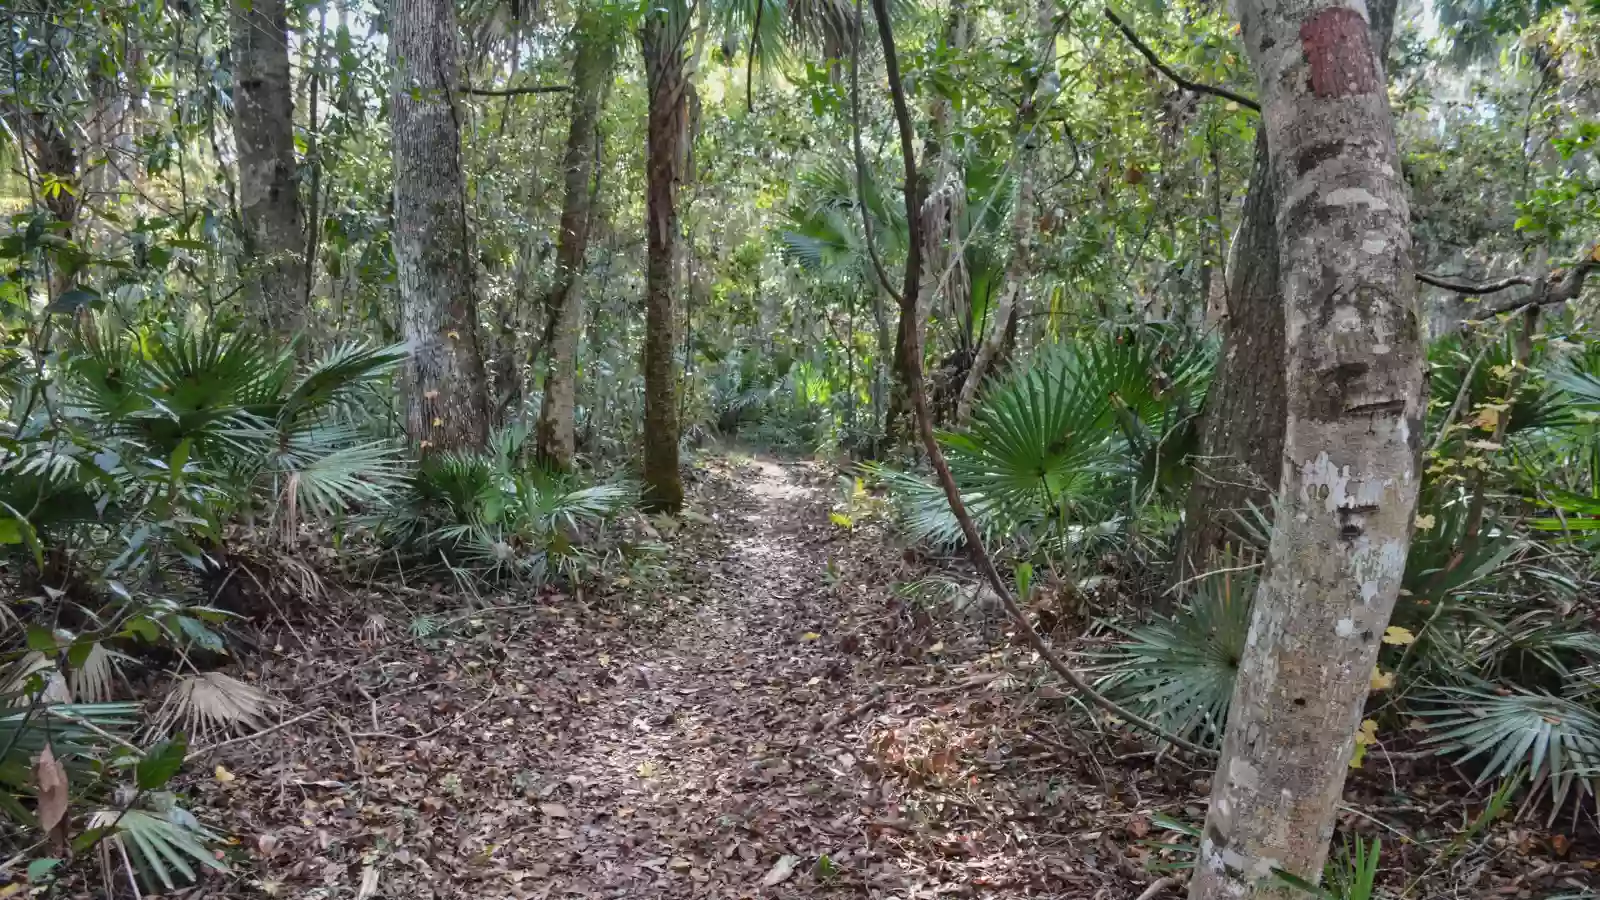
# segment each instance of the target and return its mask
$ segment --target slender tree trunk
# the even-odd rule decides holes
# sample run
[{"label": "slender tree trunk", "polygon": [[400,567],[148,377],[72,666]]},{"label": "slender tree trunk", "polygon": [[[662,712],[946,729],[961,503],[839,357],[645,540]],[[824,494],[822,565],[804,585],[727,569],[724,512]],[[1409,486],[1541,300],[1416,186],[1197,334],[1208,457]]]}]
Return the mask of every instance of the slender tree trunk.
[{"label": "slender tree trunk", "polygon": [[674,3],[664,9],[651,9],[641,30],[641,47],[647,71],[648,107],[647,144],[647,205],[646,329],[643,358],[645,387],[643,453],[646,507],[673,512],[682,506],[683,490],[679,468],[679,419],[677,405],[678,376],[675,355],[675,277],[679,225],[676,204],[688,122],[685,61],[686,12]]},{"label": "slender tree trunk", "polygon": [[1042,3],[1037,10],[1036,33],[1040,42],[1034,54],[1035,66],[1017,121],[1017,146],[1014,168],[1018,191],[1011,213],[1012,254],[1007,264],[998,300],[975,353],[958,398],[956,421],[959,426],[968,420],[982,384],[1001,354],[1015,314],[1017,300],[1032,270],[1035,202],[1034,165],[1038,143],[1034,133],[1038,112],[1035,103],[1044,66],[1054,66],[1054,32],[1051,22],[1055,7],[1053,3]]},{"label": "slender tree trunk", "polygon": [[234,131],[239,161],[239,202],[246,261],[247,304],[264,330],[291,336],[302,326],[306,293],[305,234],[297,180],[292,112],[292,91],[284,0],[233,0],[230,19],[234,86]]},{"label": "slender tree trunk", "polygon": [[465,206],[465,184],[460,148],[460,128],[453,91],[459,77],[457,25],[452,0],[396,0],[390,41],[395,75],[391,94],[395,195],[394,243],[400,293],[402,333],[413,349],[404,371],[406,433],[421,450],[482,446],[487,439],[488,423],[485,370],[479,347],[476,301]]},{"label": "slender tree trunk", "polygon": [[[1278,239],[1276,226],[1277,198],[1266,130],[1258,129],[1254,161],[1239,228],[1228,252],[1221,355],[1205,401],[1195,475],[1188,494],[1174,581],[1180,581],[1208,567],[1210,559],[1230,548],[1230,532],[1252,506],[1270,515],[1281,472],[1286,410],[1284,312],[1279,283]],[[1385,58],[1392,33],[1397,0],[1373,0],[1368,7],[1371,17],[1370,32],[1381,59]]]},{"label": "slender tree trunk", "polygon": [[576,358],[582,314],[582,294],[576,287],[582,276],[588,241],[591,212],[591,183],[597,163],[599,118],[615,56],[615,43],[605,31],[598,12],[584,11],[577,27],[569,137],[564,159],[565,195],[559,233],[555,277],[547,302],[550,315],[547,374],[536,439],[538,457],[559,470],[571,469],[576,452],[575,415],[577,369]]},{"label": "slender tree trunk", "polygon": [[1236,515],[1252,506],[1267,510],[1281,474],[1285,419],[1284,314],[1279,288],[1276,205],[1265,129],[1257,134],[1255,162],[1238,231],[1225,275],[1227,304],[1222,347],[1204,409],[1195,475],[1187,499],[1176,581],[1206,568],[1211,557],[1225,548]]},{"label": "slender tree trunk", "polygon": [[1265,574],[1258,592],[1190,894],[1191,899],[1294,897],[1271,873],[1279,868],[1315,882],[1325,860],[1372,669],[1404,572],[1418,490],[1424,395],[1423,346],[1410,261],[1409,211],[1380,58],[1368,29],[1364,4],[1313,4],[1304,0],[1245,0],[1241,4],[1242,35],[1262,90],[1263,116],[1278,195],[1278,246],[1285,311],[1287,422],[1277,516]]}]

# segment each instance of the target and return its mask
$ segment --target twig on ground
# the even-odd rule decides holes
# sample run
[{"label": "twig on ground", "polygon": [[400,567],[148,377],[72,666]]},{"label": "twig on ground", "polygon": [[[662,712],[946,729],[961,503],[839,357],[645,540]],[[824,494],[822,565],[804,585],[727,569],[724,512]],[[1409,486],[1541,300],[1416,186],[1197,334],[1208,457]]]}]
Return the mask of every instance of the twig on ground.
[{"label": "twig on ground", "polygon": [[390,739],[410,741],[417,741],[429,739],[448,729],[460,724],[469,716],[483,707],[496,698],[496,692],[492,690],[487,697],[474,706],[460,714],[453,720],[421,735],[409,736],[386,732],[353,732],[351,736],[356,738],[375,739]]},{"label": "twig on ground", "polygon": [[852,722],[869,712],[882,705],[885,699],[885,693],[880,691],[852,708],[828,720],[819,720],[812,730],[818,733],[835,729]]},{"label": "twig on ground", "polygon": [[1159,879],[1148,886],[1135,900],[1151,900],[1169,888],[1174,887],[1178,885],[1178,880],[1170,875]]},{"label": "twig on ground", "polygon": [[260,731],[210,744],[190,751],[185,757],[185,763],[226,746],[254,740],[284,729],[292,725],[323,713],[324,709],[318,708],[303,713]]}]

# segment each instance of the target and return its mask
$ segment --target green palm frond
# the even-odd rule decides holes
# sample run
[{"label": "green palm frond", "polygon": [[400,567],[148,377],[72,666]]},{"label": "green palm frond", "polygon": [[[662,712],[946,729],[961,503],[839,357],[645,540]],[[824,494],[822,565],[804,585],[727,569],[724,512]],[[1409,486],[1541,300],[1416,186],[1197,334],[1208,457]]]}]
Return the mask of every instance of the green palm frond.
[{"label": "green palm frond", "polygon": [[410,349],[403,344],[385,346],[359,342],[348,342],[330,349],[310,364],[281,399],[276,403],[275,417],[283,426],[328,408],[342,405],[349,401],[354,393],[377,379],[389,374],[407,358]]},{"label": "green palm frond", "polygon": [[[959,523],[951,511],[942,487],[917,474],[871,463],[865,469],[869,475],[884,484],[894,502],[900,527],[911,541],[938,547],[960,546],[964,539]],[[985,541],[990,542],[1003,531],[1014,531],[1015,524],[1004,519],[983,495],[968,492],[963,494],[963,501]]]},{"label": "green palm frond", "polygon": [[1478,782],[1505,777],[1526,765],[1536,784],[1550,784],[1553,819],[1576,784],[1577,796],[1594,795],[1600,783],[1600,714],[1574,700],[1515,687],[1497,688],[1485,683],[1478,686],[1436,686],[1421,698],[1433,707],[1419,710],[1430,736],[1423,741],[1442,755],[1451,756],[1458,765],[1476,759],[1482,763]]},{"label": "green palm frond", "polygon": [[637,490],[631,483],[619,482],[576,488],[565,479],[552,477],[541,473],[518,479],[517,492],[525,507],[525,513],[534,525],[543,531],[573,530],[583,523],[599,521],[615,514],[637,501]]},{"label": "green palm frond", "polygon": [[153,891],[174,891],[178,880],[191,883],[198,878],[197,867],[226,873],[227,867],[209,845],[219,844],[222,836],[204,827],[189,813],[173,803],[168,795],[165,810],[143,809],[102,809],[91,813],[88,822],[88,829],[108,829],[110,833],[104,839],[123,852],[133,869],[128,874],[136,877]]},{"label": "green palm frond", "polygon": [[1214,745],[1220,742],[1240,661],[1245,650],[1255,579],[1245,573],[1220,573],[1204,577],[1186,609],[1169,620],[1122,630],[1132,641],[1119,645],[1106,655],[1108,673],[1098,681],[1104,691],[1180,735],[1195,735]]}]

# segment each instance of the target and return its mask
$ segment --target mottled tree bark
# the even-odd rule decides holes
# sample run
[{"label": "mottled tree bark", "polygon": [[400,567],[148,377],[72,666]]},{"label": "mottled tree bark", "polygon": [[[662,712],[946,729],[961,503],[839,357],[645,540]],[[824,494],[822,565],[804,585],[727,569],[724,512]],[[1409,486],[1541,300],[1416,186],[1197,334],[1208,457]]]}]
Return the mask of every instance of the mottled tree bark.
[{"label": "mottled tree bark", "polygon": [[303,327],[307,272],[303,257],[306,244],[296,171],[292,109],[292,91],[284,0],[233,0],[231,12],[234,120],[239,172],[239,210],[243,228],[247,306],[264,330],[290,336]]},{"label": "mottled tree bark", "polygon": [[1039,43],[1034,55],[1035,64],[1017,120],[1017,145],[1013,168],[1017,182],[1017,193],[1011,213],[1012,254],[1008,261],[1000,291],[986,331],[982,335],[959,395],[956,416],[957,425],[964,424],[970,417],[979,389],[1000,356],[1013,322],[1017,298],[1032,270],[1034,244],[1034,166],[1039,140],[1034,133],[1039,111],[1035,105],[1044,68],[1054,66],[1054,30],[1051,26],[1054,3],[1041,3],[1036,12],[1036,26]]},{"label": "mottled tree bark", "polygon": [[591,213],[591,183],[597,162],[599,118],[615,58],[615,42],[605,29],[599,11],[582,11],[577,26],[569,136],[564,158],[565,192],[558,242],[555,277],[547,301],[549,320],[545,390],[536,433],[536,445],[539,458],[559,470],[571,469],[575,455],[576,354],[582,315],[582,296],[576,285],[581,279],[588,242]]},{"label": "mottled tree bark", "polygon": [[[1231,545],[1230,535],[1239,515],[1253,506],[1270,514],[1282,466],[1285,413],[1284,315],[1280,290],[1276,221],[1277,201],[1265,128],[1257,133],[1254,164],[1238,231],[1228,254],[1226,304],[1221,353],[1204,405],[1198,454],[1193,460],[1195,475],[1187,499],[1174,580],[1179,581],[1207,568],[1211,559]],[[1397,0],[1375,0],[1367,6],[1371,15],[1370,31],[1382,59],[1386,57],[1393,28]]]},{"label": "mottled tree bark", "polygon": [[482,446],[487,439],[488,421],[485,370],[479,347],[476,301],[465,206],[465,184],[460,151],[460,128],[453,92],[459,78],[457,25],[452,0],[395,0],[391,40],[394,69],[391,97],[395,195],[394,249],[397,264],[403,334],[413,351],[404,369],[403,386],[407,436],[421,451]]},{"label": "mottled tree bark", "polygon": [[1403,576],[1417,495],[1424,405],[1423,349],[1410,261],[1409,210],[1381,63],[1365,19],[1366,4],[1300,0],[1245,0],[1240,4],[1242,36],[1257,74],[1278,202],[1278,245],[1285,316],[1287,417],[1276,523],[1241,665],[1190,898],[1290,898],[1295,892],[1272,878],[1278,868],[1315,882],[1321,875],[1371,672]]},{"label": "mottled tree bark", "polygon": [[649,508],[673,512],[682,506],[683,490],[679,468],[678,376],[675,355],[675,270],[679,226],[676,205],[677,186],[681,178],[688,119],[685,62],[686,12],[674,4],[651,9],[641,30],[641,46],[647,73],[648,94],[646,227],[647,235],[646,296],[646,329],[643,357],[645,388],[643,451],[644,503]]}]

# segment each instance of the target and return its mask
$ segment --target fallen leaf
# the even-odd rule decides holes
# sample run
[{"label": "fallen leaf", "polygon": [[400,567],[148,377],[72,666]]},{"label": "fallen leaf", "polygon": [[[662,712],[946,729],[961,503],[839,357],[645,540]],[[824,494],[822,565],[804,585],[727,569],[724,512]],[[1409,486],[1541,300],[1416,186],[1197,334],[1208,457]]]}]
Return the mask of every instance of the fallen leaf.
[{"label": "fallen leaf", "polygon": [[1431,514],[1426,515],[1419,515],[1415,517],[1415,525],[1416,529],[1424,531],[1432,529],[1436,523],[1436,517]]},{"label": "fallen leaf", "polygon": [[223,766],[219,764],[214,768],[214,776],[217,781],[223,783],[229,783],[234,781],[236,776]]},{"label": "fallen leaf", "polygon": [[368,900],[376,894],[379,884],[379,876],[377,868],[369,865],[363,868],[361,880],[356,896],[356,900]]},{"label": "fallen leaf", "polygon": [[654,763],[647,760],[639,765],[636,771],[640,778],[649,778],[655,776],[658,770]]},{"label": "fallen leaf", "polygon": [[59,846],[64,846],[67,840],[66,817],[68,806],[68,784],[66,770],[56,759],[50,745],[46,743],[35,766],[34,777],[37,790],[38,809],[37,813],[41,829],[50,834]]},{"label": "fallen leaf", "polygon": [[801,637],[801,641],[810,642],[818,640],[820,638],[820,634],[815,632],[806,632]]},{"label": "fallen leaf", "polygon": [[1380,668],[1375,667],[1369,681],[1369,690],[1374,691],[1378,691],[1387,690],[1393,687],[1395,683],[1395,674],[1392,672],[1386,673],[1382,672]]},{"label": "fallen leaf", "polygon": [[1382,638],[1382,643],[1399,646],[1413,644],[1416,640],[1415,635],[1408,629],[1398,626],[1389,626],[1385,631]]},{"label": "fallen leaf", "polygon": [[771,887],[781,884],[791,876],[800,860],[800,857],[792,855],[784,855],[778,859],[774,865],[763,878],[761,883],[763,887]]},{"label": "fallen leaf", "polygon": [[540,803],[540,810],[546,816],[552,818],[565,818],[569,817],[569,813],[567,809],[563,804],[555,802]]}]

